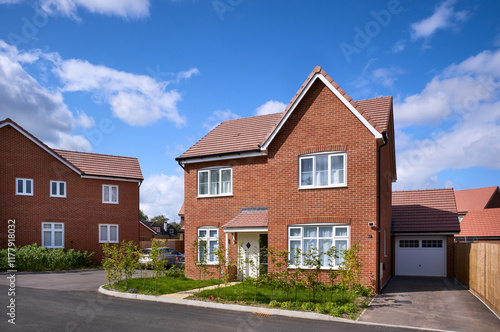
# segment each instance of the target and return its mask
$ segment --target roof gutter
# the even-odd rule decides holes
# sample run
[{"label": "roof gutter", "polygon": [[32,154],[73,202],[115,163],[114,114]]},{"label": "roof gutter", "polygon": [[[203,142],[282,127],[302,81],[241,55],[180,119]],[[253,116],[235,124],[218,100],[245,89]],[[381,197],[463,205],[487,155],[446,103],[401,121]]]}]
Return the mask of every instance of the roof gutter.
[{"label": "roof gutter", "polygon": [[214,161],[243,158],[254,157],[266,156],[268,154],[260,150],[251,150],[236,152],[225,153],[210,155],[192,157],[182,158],[179,157],[175,159],[179,164],[183,164],[183,165],[191,163],[195,163],[204,162]]}]

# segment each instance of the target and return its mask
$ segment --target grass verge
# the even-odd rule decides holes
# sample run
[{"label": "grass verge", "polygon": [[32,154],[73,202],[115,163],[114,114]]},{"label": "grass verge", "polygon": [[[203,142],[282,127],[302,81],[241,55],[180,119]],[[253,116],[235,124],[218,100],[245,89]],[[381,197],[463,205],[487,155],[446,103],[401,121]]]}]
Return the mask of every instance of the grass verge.
[{"label": "grass verge", "polygon": [[[152,278],[133,278],[128,280],[128,290],[125,286],[125,280],[122,280],[112,285],[106,285],[105,288],[109,290],[114,290],[122,292],[140,293],[150,295],[161,295],[179,292],[187,290],[197,289],[199,286],[199,281],[197,280],[186,278],[182,276],[180,277],[165,276],[158,278],[156,290],[155,292],[155,280]],[[208,286],[215,285],[219,282],[213,279],[203,281],[202,287],[206,287]]]}]

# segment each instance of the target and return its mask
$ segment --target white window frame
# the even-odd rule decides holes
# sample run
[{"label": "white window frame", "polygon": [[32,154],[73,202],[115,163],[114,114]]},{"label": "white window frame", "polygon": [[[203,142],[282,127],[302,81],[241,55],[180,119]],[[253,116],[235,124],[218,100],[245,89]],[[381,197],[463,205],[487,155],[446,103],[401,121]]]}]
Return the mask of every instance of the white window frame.
[{"label": "white window frame", "polygon": [[[65,198],[67,193],[67,186],[66,181],[55,181],[51,180],[50,183],[50,197],[60,197]],[[63,184],[64,186],[64,193],[62,196],[60,193],[60,185]],[[56,193],[54,194],[52,190],[53,183],[57,184],[56,185]]]},{"label": "white window frame", "polygon": [[[303,254],[304,239],[316,239],[318,244],[320,239],[331,239],[334,247],[337,241],[347,241],[347,249],[351,248],[351,228],[350,224],[297,224],[295,225],[288,225],[288,246],[289,256],[288,258],[291,263],[292,259],[292,254],[291,241],[300,241],[300,249]],[[332,237],[324,238],[319,237],[319,227],[332,227]],[[305,227],[317,227],[317,233],[316,237],[311,237],[309,238],[305,236],[304,231]],[[294,264],[290,263],[287,268],[301,268],[305,269],[309,268],[303,264],[303,256],[301,256],[299,264]],[[347,228],[347,236],[336,236],[336,228]],[[291,236],[292,230],[296,230],[300,228],[300,236]],[[338,269],[340,261],[336,259],[334,264],[333,269]],[[323,266],[320,267],[323,269],[328,270],[332,268],[330,265]],[[340,253],[337,249],[337,254],[341,254]]]},{"label": "white window frame", "polygon": [[[117,224],[99,224],[99,243],[108,243],[106,242],[113,243],[119,243],[119,225]],[[111,241],[110,238],[111,237],[110,235],[111,227],[116,227],[116,239],[115,241]],[[102,229],[101,229],[104,225],[106,228],[106,240],[102,240]]]},{"label": "white window frame", "polygon": [[[34,190],[34,181],[33,179],[25,178],[16,178],[16,195],[33,196]],[[31,181],[31,193],[27,193],[26,187],[27,181]],[[19,192],[19,181],[22,181],[22,185],[21,192]]]},{"label": "white window frame", "polygon": [[[326,188],[347,187],[347,152],[322,152],[318,153],[303,155],[299,156],[299,189],[307,189]],[[316,158],[319,156],[327,156],[328,164],[328,185],[317,185],[316,166]],[[332,183],[331,170],[332,172],[331,163],[331,156],[343,156],[343,168],[344,174],[342,183]],[[310,185],[302,185],[302,160],[307,159],[312,159],[313,163],[313,167],[312,171],[313,175],[313,183]]]},{"label": "white window frame", "polygon": [[[214,265],[218,264],[218,256],[214,253],[210,252],[210,242],[216,242],[216,248],[220,247],[219,246],[219,228],[212,226],[202,226],[204,227],[199,227],[197,231],[197,235],[198,243],[203,240],[207,241],[207,247],[206,245],[208,256],[204,264],[210,265]],[[198,261],[202,261],[201,252],[198,245]],[[211,231],[216,231],[216,236],[210,236]],[[207,237],[205,237],[200,235],[201,231],[206,233]]]},{"label": "white window frame", "polygon": [[[213,167],[211,168],[207,168],[198,170],[197,175],[197,189],[198,197],[212,197],[229,196],[233,196],[233,171],[231,167]],[[219,194],[211,194],[212,186],[212,182],[211,177],[212,171],[219,171]],[[229,192],[225,193],[222,193],[222,171],[230,171],[230,185]],[[200,173],[208,173],[208,184],[207,182],[208,187],[207,194],[201,194],[200,189]]]},{"label": "white window frame", "polygon": [[[41,230],[42,236],[41,242],[43,247],[48,248],[64,248],[64,238],[65,232],[64,233],[65,226],[64,228],[64,223],[58,222],[42,222]],[[61,234],[62,232],[62,245],[60,246],[55,246],[55,234],[60,232]],[[51,234],[51,245],[49,246],[45,245],[44,240],[44,233],[46,232],[50,232]],[[51,225],[51,228],[44,228],[44,225]],[[58,225],[62,225],[62,227],[56,229],[55,226]]]},{"label": "white window frame", "polygon": [[[111,185],[103,184],[102,187],[102,203],[109,204],[119,204],[119,186],[117,185]],[[116,201],[111,201],[112,197],[111,193],[113,188],[116,188]],[[105,199],[105,188],[108,187],[109,187],[109,196],[107,202]]]}]

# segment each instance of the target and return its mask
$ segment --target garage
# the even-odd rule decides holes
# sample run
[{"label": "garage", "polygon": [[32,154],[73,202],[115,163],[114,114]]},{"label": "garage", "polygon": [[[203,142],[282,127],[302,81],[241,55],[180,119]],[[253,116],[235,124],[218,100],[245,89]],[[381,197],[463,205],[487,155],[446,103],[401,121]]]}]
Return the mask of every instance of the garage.
[{"label": "garage", "polygon": [[438,189],[403,191],[394,191],[392,197],[392,225],[391,229],[393,250],[394,275],[405,276],[453,277],[454,271],[453,252],[454,254],[453,236],[461,231],[455,201],[454,189],[449,189]]},{"label": "garage", "polygon": [[418,237],[398,236],[395,241],[396,251],[396,275],[409,276],[427,276],[446,277],[446,237]]}]

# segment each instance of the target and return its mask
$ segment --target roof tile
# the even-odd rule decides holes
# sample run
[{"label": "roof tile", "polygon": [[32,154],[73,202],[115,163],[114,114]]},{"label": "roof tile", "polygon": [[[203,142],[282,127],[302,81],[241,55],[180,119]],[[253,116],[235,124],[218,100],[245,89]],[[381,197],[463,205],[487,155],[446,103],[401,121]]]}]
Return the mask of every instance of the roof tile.
[{"label": "roof tile", "polygon": [[241,209],[239,213],[230,221],[223,226],[224,228],[247,227],[268,227],[269,220],[268,219],[268,207],[247,207]]},{"label": "roof tile", "polygon": [[459,232],[460,230],[453,189],[434,189],[430,190],[400,191],[393,192],[392,199],[392,232]]},{"label": "roof tile", "polygon": [[500,237],[500,208],[494,208],[490,209],[478,210],[468,212],[460,224],[461,232],[454,237]]},{"label": "roof tile", "polygon": [[485,208],[495,192],[499,188],[496,186],[492,187],[489,187],[472,189],[455,191],[456,203],[458,212],[465,212],[475,210],[481,210]]}]

